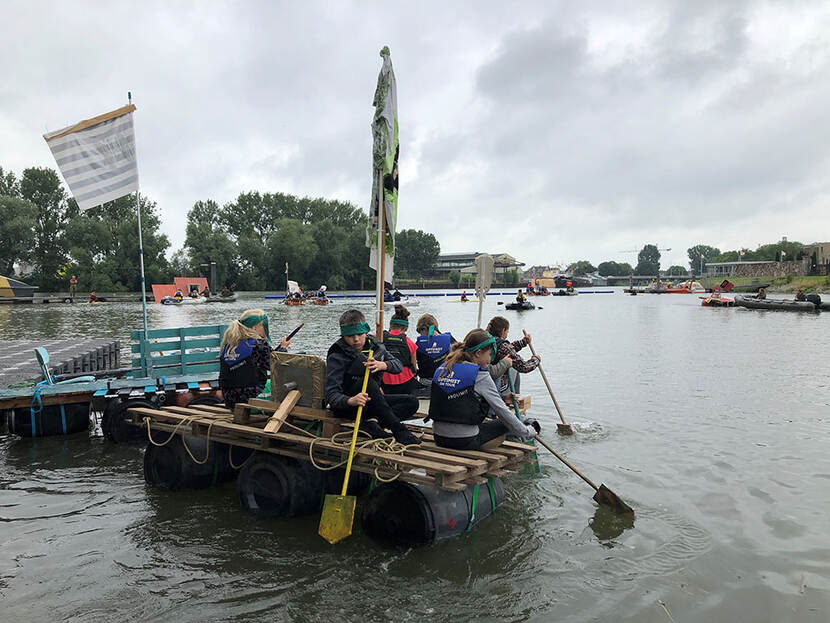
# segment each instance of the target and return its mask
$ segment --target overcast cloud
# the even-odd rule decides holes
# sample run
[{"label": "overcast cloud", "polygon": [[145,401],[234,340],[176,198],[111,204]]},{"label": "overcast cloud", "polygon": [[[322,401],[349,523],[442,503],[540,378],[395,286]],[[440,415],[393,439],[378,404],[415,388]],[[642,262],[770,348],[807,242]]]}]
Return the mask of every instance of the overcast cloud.
[{"label": "overcast cloud", "polygon": [[0,166],[19,172],[28,165],[56,167],[41,134],[125,104],[128,89],[133,93],[142,192],[159,204],[164,229],[177,249],[183,242],[187,210],[198,200],[232,201],[242,190],[277,191],[353,201],[365,210],[371,189],[371,102],[381,62],[378,51],[388,44],[397,78],[401,140],[400,227],[433,231],[445,252],[475,251],[508,252],[529,265],[581,260],[636,262],[636,255],[619,253],[649,243],[672,248],[661,263],[687,265],[686,248],[698,242],[733,250],[787,238],[807,242],[830,240],[830,4],[821,2],[416,2],[8,2],[1,5],[3,79],[0,83]]}]

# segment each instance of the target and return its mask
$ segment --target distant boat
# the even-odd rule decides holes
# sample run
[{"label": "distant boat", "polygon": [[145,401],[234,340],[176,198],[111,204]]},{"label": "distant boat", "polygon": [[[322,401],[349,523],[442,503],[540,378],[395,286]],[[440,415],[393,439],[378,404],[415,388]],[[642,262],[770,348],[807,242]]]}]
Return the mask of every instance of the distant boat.
[{"label": "distant boat", "polygon": [[25,302],[29,303],[33,302],[34,291],[39,288],[36,286],[31,286],[21,281],[3,276],[0,276],[0,303],[5,302]]}]

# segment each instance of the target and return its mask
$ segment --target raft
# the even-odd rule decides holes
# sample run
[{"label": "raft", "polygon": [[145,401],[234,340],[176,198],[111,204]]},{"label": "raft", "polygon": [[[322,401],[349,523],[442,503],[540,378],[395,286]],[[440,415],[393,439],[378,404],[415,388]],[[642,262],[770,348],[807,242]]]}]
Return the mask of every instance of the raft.
[{"label": "raft", "polygon": [[819,304],[808,301],[778,300],[767,299],[759,300],[755,298],[739,295],[735,295],[735,305],[751,309],[784,311],[813,312],[824,308],[819,298]]},{"label": "raft", "polygon": [[735,300],[731,298],[727,297],[698,297],[702,299],[701,306],[708,307],[731,307],[735,306]]},{"label": "raft", "polygon": [[320,306],[324,306],[330,304],[330,300],[327,298],[315,298],[311,299],[312,304]]},{"label": "raft", "polygon": [[517,302],[513,302],[505,305],[505,309],[510,310],[515,310],[519,311],[524,310],[530,310],[535,309],[535,305],[529,301],[524,301],[521,303]]},{"label": "raft", "polygon": [[237,301],[237,295],[238,294],[234,293],[229,296],[215,295],[210,296],[205,298],[205,302],[210,303],[231,303]]},{"label": "raft", "polygon": [[569,291],[562,289],[559,290],[551,293],[552,296],[574,296],[578,295],[578,292],[574,290],[569,292]]}]

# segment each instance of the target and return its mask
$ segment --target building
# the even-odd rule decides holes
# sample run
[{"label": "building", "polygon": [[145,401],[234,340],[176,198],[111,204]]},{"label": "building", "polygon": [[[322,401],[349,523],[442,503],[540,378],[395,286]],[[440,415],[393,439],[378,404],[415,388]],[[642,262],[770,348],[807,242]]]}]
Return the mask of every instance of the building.
[{"label": "building", "polygon": [[803,247],[803,252],[808,259],[810,264],[810,274],[826,275],[830,275],[830,242],[817,242]]},{"label": "building", "polygon": [[[449,274],[453,271],[457,271],[461,274],[476,274],[475,259],[484,252],[465,253],[443,254],[439,256],[432,270],[433,276],[449,281]],[[490,253],[494,261],[494,281],[504,283],[504,275],[511,270],[515,270],[521,275],[520,267],[525,265],[506,253]]]}]

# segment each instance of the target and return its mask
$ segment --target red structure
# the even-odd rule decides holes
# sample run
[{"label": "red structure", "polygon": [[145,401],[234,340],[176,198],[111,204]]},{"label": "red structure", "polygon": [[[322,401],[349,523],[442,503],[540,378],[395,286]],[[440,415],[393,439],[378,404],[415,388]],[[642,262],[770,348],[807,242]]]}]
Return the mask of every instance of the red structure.
[{"label": "red structure", "polygon": [[154,300],[157,304],[166,296],[172,297],[179,288],[184,296],[188,296],[191,290],[196,289],[200,294],[208,285],[207,279],[203,277],[174,277],[174,284],[152,284]]}]

